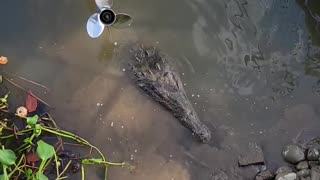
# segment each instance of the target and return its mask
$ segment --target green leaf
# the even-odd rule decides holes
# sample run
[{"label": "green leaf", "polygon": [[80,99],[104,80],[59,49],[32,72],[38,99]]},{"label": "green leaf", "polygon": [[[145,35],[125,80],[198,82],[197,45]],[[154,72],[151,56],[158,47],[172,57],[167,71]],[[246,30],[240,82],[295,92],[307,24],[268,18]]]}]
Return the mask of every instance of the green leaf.
[{"label": "green leaf", "polygon": [[35,126],[39,118],[38,115],[34,115],[33,117],[27,117],[27,124],[33,127]]},{"label": "green leaf", "polygon": [[6,178],[4,174],[3,174],[1,175],[0,176],[0,180],[7,180],[8,178],[7,176]]},{"label": "green leaf", "polygon": [[40,178],[37,180],[48,180],[48,177],[43,174],[39,172],[38,174],[38,178]]},{"label": "green leaf", "polygon": [[31,169],[27,169],[27,171],[25,173],[27,180],[32,180],[32,175],[33,171]]},{"label": "green leaf", "polygon": [[0,150],[0,163],[3,165],[9,166],[15,164],[16,158],[17,158],[15,154],[12,150],[8,149],[4,149],[6,150]]},{"label": "green leaf", "polygon": [[55,152],[54,147],[49,144],[48,144],[41,140],[40,139],[37,143],[38,146],[36,151],[39,158],[44,161],[50,158],[54,155]]}]

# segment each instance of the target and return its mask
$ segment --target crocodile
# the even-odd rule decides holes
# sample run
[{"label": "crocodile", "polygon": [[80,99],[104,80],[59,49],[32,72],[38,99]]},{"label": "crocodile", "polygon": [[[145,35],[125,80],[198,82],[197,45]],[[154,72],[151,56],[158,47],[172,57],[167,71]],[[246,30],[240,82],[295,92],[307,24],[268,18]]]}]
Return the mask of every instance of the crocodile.
[{"label": "crocodile", "polygon": [[190,130],[195,138],[203,143],[208,143],[211,138],[211,132],[207,126],[202,122],[200,120],[195,110],[188,99],[180,78],[173,65],[170,57],[154,47],[144,47],[143,45],[139,44],[130,49],[130,53],[129,66],[130,74],[133,75],[134,83],[154,100],[159,103],[171,113],[185,127]]}]

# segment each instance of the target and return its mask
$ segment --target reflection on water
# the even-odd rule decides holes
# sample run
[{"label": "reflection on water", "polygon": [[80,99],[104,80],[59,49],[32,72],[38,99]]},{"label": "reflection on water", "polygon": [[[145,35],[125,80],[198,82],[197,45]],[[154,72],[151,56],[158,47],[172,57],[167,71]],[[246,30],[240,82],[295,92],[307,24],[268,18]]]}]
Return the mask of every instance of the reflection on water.
[{"label": "reflection on water", "polygon": [[[152,178],[157,179],[218,179],[226,176],[230,179],[249,179],[257,171],[253,167],[245,170],[236,167],[237,156],[244,151],[248,142],[253,141],[262,145],[269,166],[282,164],[279,147],[288,142],[303,130],[307,131],[319,128],[320,106],[319,102],[320,88],[320,56],[318,23],[319,7],[317,0],[297,0],[297,2],[288,0],[203,0],[163,1],[145,0],[138,1],[116,0],[114,8],[118,12],[127,12],[134,16],[133,28],[121,30],[111,30],[112,38],[119,46],[115,46],[106,32],[98,39],[89,39],[85,27],[87,19],[96,9],[93,0],[48,1],[40,0],[3,0],[1,4],[0,19],[4,26],[0,30],[0,55],[9,56],[8,70],[46,85],[52,89],[52,95],[39,94],[57,107],[54,111],[59,123],[67,129],[86,137],[98,145],[111,160],[119,161],[127,160],[137,167],[131,172],[124,169],[111,168],[110,179],[119,179],[146,180]],[[214,142],[207,145],[198,145],[172,116],[139,91],[125,75],[126,67],[121,66],[127,54],[121,50],[122,46],[135,41],[141,41],[155,44],[173,57],[174,63],[181,74],[188,95],[200,117],[214,132]],[[99,172],[92,171],[89,179],[99,179]]]}]

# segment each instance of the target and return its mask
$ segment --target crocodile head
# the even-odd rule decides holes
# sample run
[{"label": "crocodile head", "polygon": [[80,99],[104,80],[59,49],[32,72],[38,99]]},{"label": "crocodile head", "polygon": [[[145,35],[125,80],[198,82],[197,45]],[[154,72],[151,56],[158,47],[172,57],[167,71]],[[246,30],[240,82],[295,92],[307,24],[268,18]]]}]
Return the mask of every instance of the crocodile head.
[{"label": "crocodile head", "polygon": [[211,131],[205,126],[204,126],[197,132],[193,133],[194,136],[200,141],[204,143],[206,143],[210,141],[211,137]]}]

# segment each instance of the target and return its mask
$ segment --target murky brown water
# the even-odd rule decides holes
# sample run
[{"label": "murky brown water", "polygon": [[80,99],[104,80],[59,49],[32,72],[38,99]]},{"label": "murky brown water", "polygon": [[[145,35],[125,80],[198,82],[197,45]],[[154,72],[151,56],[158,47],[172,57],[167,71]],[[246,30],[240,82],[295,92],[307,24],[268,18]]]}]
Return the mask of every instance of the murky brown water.
[{"label": "murky brown water", "polygon": [[[320,51],[318,47],[320,26],[311,16],[309,10],[315,15],[319,10],[319,4],[309,0],[311,8],[305,9],[304,1],[276,0],[203,0],[163,1],[147,0],[134,1],[124,0],[115,0],[115,10],[133,14],[135,22],[130,29],[112,31],[112,39],[122,44],[139,40],[156,44],[175,59],[175,64],[180,72],[188,94],[201,119],[212,128],[214,138],[212,143],[205,145],[196,143],[189,133],[168,113],[138,90],[124,74],[118,54],[118,49],[113,47],[106,32],[100,39],[90,39],[86,33],[85,25],[88,17],[94,12],[94,0],[75,0],[55,1],[33,0],[2,0],[0,4],[0,54],[9,57],[8,70],[46,85],[52,89],[51,95],[39,95],[56,107],[53,113],[61,126],[88,139],[102,149],[111,161],[127,161],[137,166],[133,173],[121,168],[111,168],[110,179],[153,180],[221,180],[216,176],[225,174],[230,179],[252,179],[255,169],[236,169],[238,155],[246,151],[248,142],[256,142],[262,146],[269,166],[274,167],[283,163],[280,156],[281,149],[285,143],[289,142],[303,132],[309,137],[319,135],[320,118]],[[87,179],[99,179],[101,172],[92,170]],[[104,104],[97,107],[97,103]]]}]

